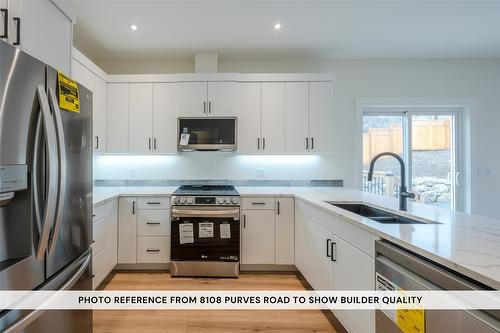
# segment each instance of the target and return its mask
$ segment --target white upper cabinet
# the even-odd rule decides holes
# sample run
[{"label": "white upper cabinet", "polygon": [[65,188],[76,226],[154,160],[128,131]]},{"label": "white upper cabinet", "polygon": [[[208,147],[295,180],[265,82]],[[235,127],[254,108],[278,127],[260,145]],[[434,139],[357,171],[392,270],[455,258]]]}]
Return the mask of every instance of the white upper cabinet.
[{"label": "white upper cabinet", "polygon": [[323,153],[333,152],[334,147],[333,136],[334,127],[333,110],[333,86],[332,82],[311,82],[310,87],[309,127],[310,147],[310,152]]},{"label": "white upper cabinet", "polygon": [[72,78],[93,92],[93,148],[95,153],[102,153],[106,152],[106,114],[107,104],[106,100],[107,90],[107,83],[82,64],[77,59],[72,59],[71,71],[72,73]]},{"label": "white upper cabinet", "polygon": [[[2,40],[6,41],[13,45],[20,46],[19,43],[20,41],[17,27],[18,27],[20,21],[21,13],[21,0],[0,0],[0,9],[3,11],[0,14],[0,36],[3,36]],[[7,29],[3,28],[7,25]]]},{"label": "white upper cabinet", "polygon": [[129,83],[129,127],[128,131],[129,135],[129,153],[148,153],[153,151],[153,135],[152,131],[153,121],[153,83]]},{"label": "white upper cabinet", "polygon": [[177,150],[176,140],[177,136],[177,110],[176,112],[177,86],[175,83],[155,83],[154,88],[154,111],[153,134],[153,149],[155,153],[175,153]]},{"label": "white upper cabinet", "polygon": [[259,152],[261,137],[261,83],[251,82],[245,83],[238,83],[237,88],[238,108],[237,106],[238,128],[239,139],[238,144],[239,152],[244,153],[255,153]]},{"label": "white upper cabinet", "polygon": [[261,101],[262,105],[261,116],[261,133],[262,139],[260,145],[261,151],[265,153],[283,153],[285,144],[284,141],[284,88],[285,84],[282,82],[275,82],[269,83],[262,83],[262,92]]},{"label": "white upper cabinet", "polygon": [[179,82],[177,89],[177,108],[179,116],[189,117],[212,116],[234,116],[236,112],[237,101],[236,97],[237,91],[237,87],[236,82],[230,81],[226,82],[223,81],[219,82]]},{"label": "white upper cabinet", "polygon": [[179,82],[177,85],[177,108],[179,116],[190,117],[197,117],[201,116],[206,115],[208,111],[207,98],[207,82]]},{"label": "white upper cabinet", "polygon": [[107,153],[124,153],[128,152],[128,148],[129,141],[128,137],[129,125],[129,83],[110,83],[107,87]]},{"label": "white upper cabinet", "polygon": [[[17,24],[21,24],[19,40],[20,46],[23,50],[60,71],[69,74],[71,68],[72,22],[48,0],[20,0],[20,22],[15,25],[11,22],[11,27],[15,29],[9,29],[9,34],[16,35],[15,39],[17,39]],[[8,19],[11,20],[11,14]]]},{"label": "white upper cabinet", "polygon": [[237,87],[236,82],[207,82],[207,97],[208,107],[207,111],[209,116],[234,116],[236,113],[236,109],[238,104],[237,97]]},{"label": "white upper cabinet", "polygon": [[285,139],[285,153],[304,153],[308,151],[310,142],[308,130],[309,118],[309,82],[287,82],[285,85]]}]

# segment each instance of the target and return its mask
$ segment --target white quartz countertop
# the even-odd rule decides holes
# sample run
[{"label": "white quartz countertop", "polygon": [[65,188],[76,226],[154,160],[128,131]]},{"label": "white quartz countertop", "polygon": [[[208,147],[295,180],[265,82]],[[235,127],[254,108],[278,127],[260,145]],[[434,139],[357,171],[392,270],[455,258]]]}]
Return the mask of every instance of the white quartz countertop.
[{"label": "white quartz countertop", "polygon": [[[397,210],[399,200],[370,194],[355,190],[345,188],[325,187],[253,187],[242,186],[236,188],[241,196],[292,196],[331,214],[347,221],[380,237],[391,241],[432,260],[494,288],[500,290],[500,221],[495,219],[455,212],[412,202],[408,203],[408,212],[401,214],[437,222],[441,224],[385,224],[379,223],[333,206],[325,201],[349,201],[364,202],[388,210]],[[171,195],[177,187],[94,187],[94,204],[115,198],[121,195]]]}]

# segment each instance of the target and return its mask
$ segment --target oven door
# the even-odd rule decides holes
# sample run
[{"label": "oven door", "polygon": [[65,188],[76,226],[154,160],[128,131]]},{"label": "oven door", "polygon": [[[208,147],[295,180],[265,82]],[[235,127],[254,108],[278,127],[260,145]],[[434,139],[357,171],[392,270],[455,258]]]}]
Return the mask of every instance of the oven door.
[{"label": "oven door", "polygon": [[226,261],[235,262],[239,261],[240,237],[240,212],[238,207],[172,207],[171,236],[171,261]]}]

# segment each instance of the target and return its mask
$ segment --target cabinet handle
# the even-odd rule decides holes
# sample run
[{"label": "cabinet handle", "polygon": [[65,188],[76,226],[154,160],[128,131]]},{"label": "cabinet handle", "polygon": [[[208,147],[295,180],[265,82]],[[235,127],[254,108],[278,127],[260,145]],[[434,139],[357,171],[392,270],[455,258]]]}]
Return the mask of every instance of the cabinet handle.
[{"label": "cabinet handle", "polygon": [[0,11],[4,19],[4,30],[2,35],[0,35],[0,38],[8,38],[8,9],[4,8],[1,8]]},{"label": "cabinet handle", "polygon": [[252,202],[252,205],[264,205],[267,203],[263,202]]},{"label": "cabinet handle", "polygon": [[314,138],[311,138],[311,150],[314,150]]},{"label": "cabinet handle", "polygon": [[266,142],[265,138],[263,138],[263,150],[265,150]]},{"label": "cabinet handle", "polygon": [[132,210],[132,214],[135,214],[135,201],[133,201]]},{"label": "cabinet handle", "polygon": [[258,138],[257,141],[257,149],[260,150],[260,138]]},{"label": "cabinet handle", "polygon": [[156,253],[161,251],[159,250],[161,249],[147,249],[146,252],[156,252]]},{"label": "cabinet handle", "polygon": [[211,114],[211,101],[209,101],[208,104],[208,113]]},{"label": "cabinet handle", "polygon": [[152,147],[152,141],[150,137],[148,140],[148,147],[150,151]]},{"label": "cabinet handle", "polygon": [[148,220],[147,225],[159,225],[162,223],[160,222],[153,222],[149,221]]},{"label": "cabinet handle", "polygon": [[309,139],[307,138],[306,137],[305,142],[306,142],[305,149],[308,150],[309,148]]},{"label": "cabinet handle", "polygon": [[332,255],[331,252],[329,252],[331,249],[331,239],[326,239],[326,256],[329,258],[331,258]]},{"label": "cabinet handle", "polygon": [[97,136],[95,136],[96,140],[96,144],[95,149],[98,149],[99,147],[99,137]]},{"label": "cabinet handle", "polygon": [[153,143],[154,150],[157,150],[157,140],[158,139],[154,138]]},{"label": "cabinet handle", "polygon": [[21,34],[20,36],[21,30],[21,18],[19,17],[14,17],[13,20],[16,24],[16,41],[12,43],[14,44],[12,45],[19,46],[21,43]]},{"label": "cabinet handle", "polygon": [[203,111],[205,115],[206,113],[206,102],[203,102]]},{"label": "cabinet handle", "polygon": [[277,215],[280,215],[280,203],[281,202],[277,201]]},{"label": "cabinet handle", "polygon": [[[331,261],[332,261],[336,262],[337,260],[337,249],[336,242],[332,242],[331,245]],[[335,248],[335,252],[334,250]]]},{"label": "cabinet handle", "polygon": [[246,228],[246,216],[244,213],[243,218],[243,228]]},{"label": "cabinet handle", "polygon": [[159,205],[162,203],[160,202],[147,202],[148,205]]}]

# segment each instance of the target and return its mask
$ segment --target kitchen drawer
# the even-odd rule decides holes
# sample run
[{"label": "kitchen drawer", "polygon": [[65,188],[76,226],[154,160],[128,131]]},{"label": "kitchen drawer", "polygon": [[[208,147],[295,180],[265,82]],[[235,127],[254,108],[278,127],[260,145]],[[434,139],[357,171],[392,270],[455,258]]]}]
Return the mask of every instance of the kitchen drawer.
[{"label": "kitchen drawer", "polygon": [[94,205],[93,210],[93,221],[95,222],[99,220],[104,218],[106,215],[106,203],[101,203],[97,205]]},{"label": "kitchen drawer", "polygon": [[250,210],[250,209],[267,210],[274,210],[275,206],[275,198],[273,197],[243,197],[241,200],[241,209]]},{"label": "kitchen drawer", "polygon": [[142,209],[138,211],[138,236],[170,236],[170,221],[169,210],[142,210]]},{"label": "kitchen drawer", "polygon": [[92,272],[93,276],[92,283],[92,288],[95,290],[104,279],[106,276],[106,268],[107,260],[106,256],[104,252],[100,252],[100,253],[94,255],[92,259]]},{"label": "kitchen drawer", "polygon": [[96,255],[102,251],[105,245],[106,239],[105,240],[106,224],[106,219],[101,219],[93,223],[93,241],[92,245],[93,255]]},{"label": "kitchen drawer", "polygon": [[169,237],[137,237],[137,263],[168,263],[170,259],[170,241]]},{"label": "kitchen drawer", "polygon": [[169,209],[170,207],[170,202],[169,197],[139,197],[138,200],[138,209]]}]

